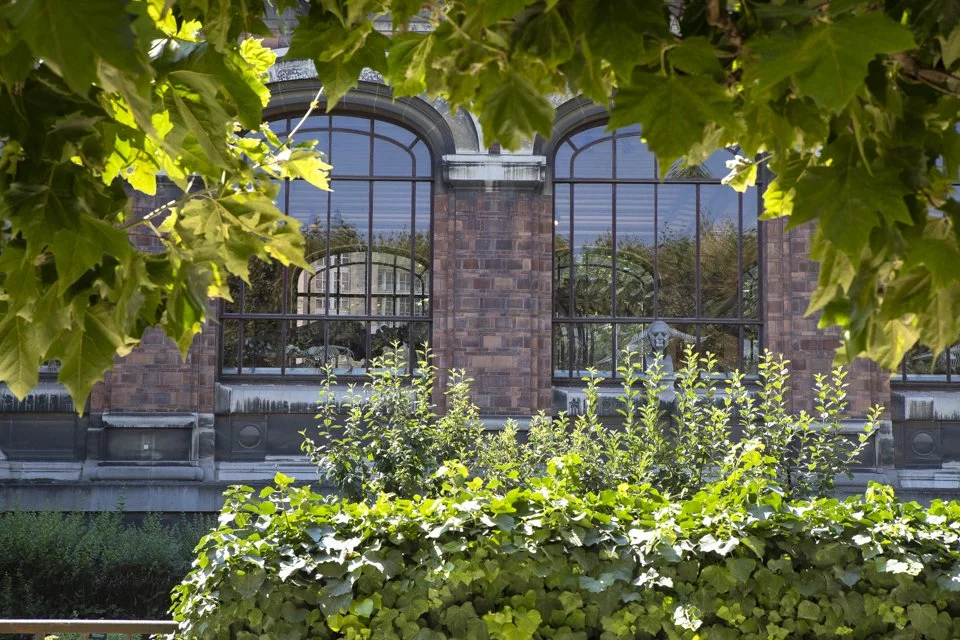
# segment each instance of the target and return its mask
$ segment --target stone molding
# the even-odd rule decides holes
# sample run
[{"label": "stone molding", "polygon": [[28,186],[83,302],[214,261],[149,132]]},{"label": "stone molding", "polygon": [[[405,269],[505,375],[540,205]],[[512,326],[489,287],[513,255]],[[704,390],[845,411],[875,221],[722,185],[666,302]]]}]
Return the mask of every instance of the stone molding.
[{"label": "stone molding", "polygon": [[541,155],[452,154],[448,154],[442,157],[442,173],[444,183],[453,188],[463,188],[478,187],[506,189],[514,188],[527,189],[541,188],[546,178],[546,157]]}]

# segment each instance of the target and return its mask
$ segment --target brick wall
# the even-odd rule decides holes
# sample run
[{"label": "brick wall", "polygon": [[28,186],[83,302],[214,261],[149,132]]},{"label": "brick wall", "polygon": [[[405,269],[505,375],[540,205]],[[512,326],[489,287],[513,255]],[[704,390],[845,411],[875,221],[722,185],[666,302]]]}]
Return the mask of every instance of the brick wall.
[{"label": "brick wall", "polygon": [[[137,349],[124,358],[117,358],[113,369],[107,373],[103,382],[95,386],[91,393],[90,408],[91,413],[116,412],[186,412],[213,413],[214,379],[217,360],[216,327],[212,320],[194,340],[185,360],[181,356],[175,344],[158,330],[148,330]],[[142,216],[164,203],[179,196],[182,192],[170,182],[161,180],[158,184],[157,195],[152,197],[139,193],[134,193],[133,216]],[[155,235],[133,228],[130,240],[139,248],[148,250],[159,245]],[[216,318],[215,306],[211,305],[210,318]]]},{"label": "brick wall", "polygon": [[[763,223],[765,261],[765,346],[775,352],[782,353],[792,361],[792,401],[794,409],[812,409],[814,394],[814,374],[832,369],[834,352],[839,343],[838,332],[834,329],[818,329],[819,314],[809,317],[804,317],[812,291],[816,288],[818,265],[808,257],[813,226],[809,224],[787,231],[784,218]],[[863,416],[873,404],[889,403],[889,376],[873,363],[860,359],[851,365],[847,380],[850,415]]]},{"label": "brick wall", "polygon": [[550,336],[551,329],[552,220],[550,198],[527,189],[490,191],[473,188],[436,196],[434,214],[434,345],[440,370],[465,369],[474,380],[474,400],[485,414],[527,416],[539,410],[551,410]]}]

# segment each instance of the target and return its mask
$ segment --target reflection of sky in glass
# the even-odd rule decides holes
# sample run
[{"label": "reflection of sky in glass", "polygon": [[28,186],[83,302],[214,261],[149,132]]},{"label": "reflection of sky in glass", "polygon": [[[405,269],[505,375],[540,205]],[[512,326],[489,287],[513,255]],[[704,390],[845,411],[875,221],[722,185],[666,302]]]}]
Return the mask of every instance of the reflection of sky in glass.
[{"label": "reflection of sky in glass", "polygon": [[331,173],[332,177],[341,176],[365,176],[370,174],[370,139],[368,135],[335,131],[332,135],[332,140],[330,154],[330,162],[333,166]]},{"label": "reflection of sky in glass", "polygon": [[608,140],[579,150],[573,160],[573,174],[575,178],[612,178],[613,164],[612,141]]},{"label": "reflection of sky in glass", "polygon": [[654,236],[654,195],[655,187],[651,185],[621,184],[617,186],[617,228],[618,242],[630,241],[635,243],[640,242],[647,244],[652,243]]},{"label": "reflection of sky in glass", "polygon": [[416,136],[409,130],[400,126],[379,120],[374,122],[374,130],[375,134],[382,135],[393,139],[404,146],[408,146],[415,140]]},{"label": "reflection of sky in glass", "polygon": [[638,179],[654,179],[656,175],[656,166],[655,157],[641,140],[639,135],[617,138],[617,178]]},{"label": "reflection of sky in glass", "polygon": [[318,224],[326,224],[328,193],[320,190],[305,181],[291,181],[288,186],[289,192],[289,207],[286,214],[308,225],[314,222],[319,218]]},{"label": "reflection of sky in glass", "polygon": [[570,178],[570,162],[572,157],[573,151],[572,147],[564,141],[557,150],[555,158],[555,178]]},{"label": "reflection of sky in glass", "polygon": [[573,205],[575,224],[574,231],[575,255],[581,255],[584,248],[593,247],[602,236],[609,235],[612,228],[612,186],[607,184],[578,184],[574,189],[574,200]]},{"label": "reflection of sky in glass", "polygon": [[728,186],[721,186],[703,185],[701,189],[700,200],[701,222],[703,228],[728,229],[731,225],[734,230],[738,230],[739,222],[739,200],[738,193]]},{"label": "reflection of sky in glass", "polygon": [[692,185],[661,185],[659,189],[658,198],[659,236],[662,241],[666,237],[675,237],[681,235],[694,236],[696,217],[696,187]]},{"label": "reflection of sky in glass", "polygon": [[368,218],[369,210],[369,182],[356,182],[334,181],[331,184],[333,191],[331,195],[331,225],[336,226],[338,222],[353,227],[363,238],[367,238],[369,222]]},{"label": "reflection of sky in glass", "polygon": [[413,176],[413,156],[408,150],[392,142],[377,138],[374,141],[374,174],[378,176]]}]

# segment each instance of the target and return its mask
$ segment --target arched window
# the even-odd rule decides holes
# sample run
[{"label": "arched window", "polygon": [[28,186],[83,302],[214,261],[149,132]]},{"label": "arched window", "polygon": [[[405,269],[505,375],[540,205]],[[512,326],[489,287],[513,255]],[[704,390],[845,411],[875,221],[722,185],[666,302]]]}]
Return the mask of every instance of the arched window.
[{"label": "arched window", "polygon": [[[255,261],[251,264],[250,286],[237,281],[230,284],[234,302],[224,304],[221,316],[221,376],[317,376],[329,365],[338,376],[363,375],[372,359],[392,349],[404,367],[415,361],[415,351],[423,347],[430,334],[432,174],[432,155],[423,138],[403,126],[363,116],[311,116],[298,133],[299,139],[317,139],[332,163],[331,192],[321,191],[299,179],[281,185],[277,203],[286,214],[300,221],[307,245],[307,258],[314,272]],[[270,128],[282,137],[299,119],[294,117],[273,121]]]},{"label": "arched window", "polygon": [[729,172],[725,163],[735,157],[734,150],[718,150],[702,165],[687,167],[679,164],[664,170],[648,150],[637,126],[609,132],[602,124],[577,131],[563,139],[554,151],[554,314],[553,345],[554,377],[578,380],[592,366],[607,378],[615,377],[624,348],[648,356],[651,352],[646,336],[652,322],[662,319],[672,330],[667,352],[678,367],[685,342],[718,355],[721,368],[755,371],[761,343],[760,278],[758,225],[759,189],[740,194],[719,182]]}]

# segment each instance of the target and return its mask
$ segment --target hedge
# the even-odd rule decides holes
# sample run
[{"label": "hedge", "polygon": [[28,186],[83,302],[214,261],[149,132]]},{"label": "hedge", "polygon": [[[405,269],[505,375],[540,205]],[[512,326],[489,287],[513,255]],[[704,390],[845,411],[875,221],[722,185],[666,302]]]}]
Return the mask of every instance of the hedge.
[{"label": "hedge", "polygon": [[184,518],[172,524],[164,524],[158,515],[150,515],[137,522],[127,521],[121,512],[94,514],[14,511],[0,514],[0,618],[168,618],[170,591],[190,569],[196,544],[213,523],[206,517]]},{"label": "hedge", "polygon": [[564,467],[577,464],[570,459],[552,463],[548,477],[532,480],[529,487],[504,490],[497,483],[467,478],[462,466],[445,470],[446,485],[441,497],[405,499],[387,496],[366,503],[328,500],[278,474],[276,484],[256,495],[248,488],[237,488],[230,494],[218,527],[202,541],[195,568],[174,592],[174,612],[184,638],[249,640],[317,638],[490,639],[684,638],[720,640],[738,638],[928,638],[938,640],[960,637],[960,504],[936,502],[928,508],[897,502],[891,490],[874,484],[860,498],[786,502],[774,487],[756,479],[729,478],[683,501],[672,502],[648,486],[621,485],[618,489],[578,495],[566,482]]}]

